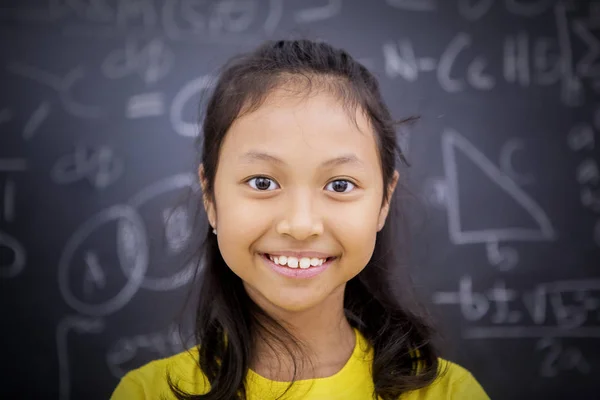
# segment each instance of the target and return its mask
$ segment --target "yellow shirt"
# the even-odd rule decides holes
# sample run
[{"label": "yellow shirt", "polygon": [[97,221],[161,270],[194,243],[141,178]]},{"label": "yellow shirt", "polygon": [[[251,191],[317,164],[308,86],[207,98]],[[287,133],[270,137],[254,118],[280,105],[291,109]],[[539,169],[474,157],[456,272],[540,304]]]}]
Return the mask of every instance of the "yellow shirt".
[{"label": "yellow shirt", "polygon": [[[168,371],[181,389],[194,394],[205,394],[210,387],[197,362],[197,351],[185,351],[173,356],[151,362],[126,374],[122,379],[112,395],[111,400],[168,399],[175,399],[171,392],[166,379]],[[373,349],[361,333],[356,329],[356,345],[350,358],[341,370],[329,377],[296,381],[286,396],[286,399],[324,400],[372,400],[373,386],[371,370],[373,355]],[[399,400],[490,400],[485,392],[470,372],[456,364],[445,360],[440,360],[441,368],[447,367],[445,373],[439,376],[432,384],[427,387],[402,395]],[[250,369],[246,378],[248,400],[263,400],[274,399],[286,389],[289,383],[270,380],[259,375]]]}]

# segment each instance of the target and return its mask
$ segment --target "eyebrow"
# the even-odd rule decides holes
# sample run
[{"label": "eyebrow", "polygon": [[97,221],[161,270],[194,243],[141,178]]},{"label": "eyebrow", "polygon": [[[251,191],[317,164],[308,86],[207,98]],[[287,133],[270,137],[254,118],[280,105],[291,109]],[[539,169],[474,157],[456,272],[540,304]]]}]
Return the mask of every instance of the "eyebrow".
[{"label": "eyebrow", "polygon": [[[321,168],[338,166],[340,165],[351,164],[365,169],[364,163],[354,154],[345,154],[322,162],[320,166]],[[252,162],[259,161],[265,161],[280,165],[286,165],[285,161],[273,155],[267,153],[256,151],[248,151],[240,157],[240,161]]]}]

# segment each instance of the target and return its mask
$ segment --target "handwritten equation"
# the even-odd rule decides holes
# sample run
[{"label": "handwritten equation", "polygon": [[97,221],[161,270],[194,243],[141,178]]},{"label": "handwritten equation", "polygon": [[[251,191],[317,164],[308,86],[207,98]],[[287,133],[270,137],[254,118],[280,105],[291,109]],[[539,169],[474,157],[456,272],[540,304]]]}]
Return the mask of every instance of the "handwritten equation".
[{"label": "handwritten equation", "polygon": [[433,297],[434,303],[441,305],[455,305],[459,307],[462,317],[469,323],[463,332],[463,338],[468,339],[497,338],[565,337],[600,338],[600,280],[578,280],[541,283],[528,290],[519,290],[508,287],[503,280],[499,280],[491,287],[485,290],[475,290],[471,276],[465,275],[459,278],[457,291],[436,292]]},{"label": "handwritten equation", "polygon": [[565,342],[575,339],[600,339],[600,280],[571,280],[540,283],[529,289],[523,290],[509,287],[504,280],[499,279],[488,289],[475,289],[471,275],[460,276],[457,291],[441,291],[434,293],[432,301],[439,306],[457,306],[465,323],[461,325],[461,335],[463,339],[471,340],[500,339],[537,339],[533,350],[540,356],[538,374],[541,378],[553,378],[563,373],[572,372],[584,375],[592,373],[594,367],[579,347]]},{"label": "handwritten equation", "polygon": [[[543,36],[536,37],[524,31],[506,35],[501,50],[502,63],[501,76],[492,75],[490,59],[498,59],[498,54],[477,52],[473,48],[489,49],[491,46],[476,46],[477,40],[469,32],[459,32],[449,41],[441,55],[437,57],[419,54],[412,40],[405,38],[385,42],[382,47],[386,76],[392,79],[400,77],[409,82],[416,82],[423,73],[434,73],[441,89],[449,93],[463,92],[468,89],[483,91],[489,91],[495,88],[501,80],[507,83],[523,87],[560,85],[560,94],[562,102],[569,106],[580,106],[586,101],[583,80],[588,80],[597,85],[600,80],[600,36],[596,33],[600,28],[600,12],[592,13],[586,18],[568,18],[567,6],[562,2],[545,1],[536,3],[507,2],[507,7],[514,9],[531,10],[533,15],[545,11],[548,6],[553,5],[557,37]],[[455,65],[460,57],[468,57],[469,61],[465,70],[459,70]],[[582,56],[575,60],[573,46],[583,46],[585,50]],[[494,2],[487,1],[488,7]]]},{"label": "handwritten equation", "polygon": [[533,17],[541,15],[548,11],[555,2],[552,0],[536,0],[532,1],[512,0],[460,0],[453,2],[447,2],[440,0],[386,0],[386,3],[392,7],[400,10],[426,12],[435,12],[440,10],[444,3],[451,3],[463,18],[471,21],[475,21],[483,18],[495,8],[501,8],[507,12],[514,15],[524,17]]},{"label": "handwritten equation", "polygon": [[91,1],[77,0],[65,2],[47,0],[35,9],[22,10],[8,9],[0,10],[5,16],[38,23],[60,23],[65,26],[62,33],[72,36],[111,37],[127,35],[140,36],[162,34],[174,41],[190,39],[216,43],[246,43],[254,41],[263,36],[273,34],[279,26],[284,15],[291,14],[294,22],[298,24],[305,24],[330,19],[340,14],[342,7],[342,0],[325,0],[306,6],[304,2],[296,2],[290,11],[290,3],[282,0],[233,0],[206,2],[194,0],[105,0]]}]

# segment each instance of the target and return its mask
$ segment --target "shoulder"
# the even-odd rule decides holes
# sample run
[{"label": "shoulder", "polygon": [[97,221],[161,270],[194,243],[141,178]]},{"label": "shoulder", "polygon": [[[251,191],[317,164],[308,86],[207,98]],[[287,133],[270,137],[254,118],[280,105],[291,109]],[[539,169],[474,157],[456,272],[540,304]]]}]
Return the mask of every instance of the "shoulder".
[{"label": "shoulder", "polygon": [[424,400],[434,399],[457,400],[489,400],[489,397],[471,372],[458,364],[445,359],[440,358],[439,363],[438,376],[434,382],[427,387],[408,393],[400,399],[404,400],[411,400],[415,399]]},{"label": "shoulder", "polygon": [[129,399],[134,400],[150,398],[157,398],[161,395],[168,399],[173,397],[167,378],[170,377],[172,381],[181,390],[196,394],[201,394],[208,391],[209,385],[208,381],[201,371],[198,365],[198,352],[195,347],[169,357],[152,361],[138,368],[128,372],[120,381],[111,396],[111,400]]}]

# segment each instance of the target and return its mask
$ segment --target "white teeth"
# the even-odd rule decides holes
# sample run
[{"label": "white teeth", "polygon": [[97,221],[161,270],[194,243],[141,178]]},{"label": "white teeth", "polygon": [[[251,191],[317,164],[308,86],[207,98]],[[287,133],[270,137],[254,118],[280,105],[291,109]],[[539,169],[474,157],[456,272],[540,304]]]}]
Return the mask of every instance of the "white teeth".
[{"label": "white teeth", "polygon": [[312,259],[303,257],[302,259],[301,257],[299,264],[300,268],[305,269],[311,266],[311,260]]},{"label": "white teeth", "polygon": [[286,266],[293,268],[297,268],[306,269],[312,266],[318,266],[323,264],[327,260],[325,259],[313,258],[303,257],[299,259],[296,257],[279,256],[275,256],[269,255],[270,260],[279,265]]}]

